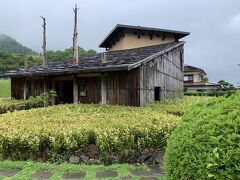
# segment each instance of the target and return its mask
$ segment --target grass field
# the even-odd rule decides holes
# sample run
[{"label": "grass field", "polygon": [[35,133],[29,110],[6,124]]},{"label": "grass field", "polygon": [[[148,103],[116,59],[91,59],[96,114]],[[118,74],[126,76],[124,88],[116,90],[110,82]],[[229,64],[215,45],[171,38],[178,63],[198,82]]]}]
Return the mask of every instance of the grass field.
[{"label": "grass field", "polygon": [[9,80],[1,80],[0,78],[0,98],[3,97],[10,97],[10,91],[11,81]]}]

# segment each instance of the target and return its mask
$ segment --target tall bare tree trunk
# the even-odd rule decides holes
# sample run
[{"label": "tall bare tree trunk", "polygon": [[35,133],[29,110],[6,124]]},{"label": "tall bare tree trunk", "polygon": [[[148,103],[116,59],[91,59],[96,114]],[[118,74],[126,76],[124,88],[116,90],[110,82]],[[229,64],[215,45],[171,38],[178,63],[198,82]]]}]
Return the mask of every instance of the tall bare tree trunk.
[{"label": "tall bare tree trunk", "polygon": [[77,12],[79,8],[77,8],[77,4],[76,4],[74,9],[73,7],[74,15],[74,26],[73,41],[73,62],[74,64],[78,64],[79,61],[78,56],[78,51],[77,38],[78,34],[77,29]]},{"label": "tall bare tree trunk", "polygon": [[45,18],[41,16],[40,16],[43,20],[43,26],[42,24],[43,30],[43,47],[42,45],[43,53],[43,67],[46,68],[47,66],[47,58],[46,43],[46,18]]}]

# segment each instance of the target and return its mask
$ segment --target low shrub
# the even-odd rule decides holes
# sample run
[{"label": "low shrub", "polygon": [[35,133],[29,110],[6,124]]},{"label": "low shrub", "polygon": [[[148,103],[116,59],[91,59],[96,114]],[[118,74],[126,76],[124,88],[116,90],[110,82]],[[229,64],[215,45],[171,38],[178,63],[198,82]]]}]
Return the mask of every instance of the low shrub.
[{"label": "low shrub", "polygon": [[124,156],[133,150],[140,151],[143,149],[162,148],[166,146],[166,141],[180,119],[179,115],[194,103],[208,99],[199,97],[195,98],[191,97],[184,97],[178,99],[168,100],[148,105],[144,107],[132,107],[101,105],[61,105],[45,108],[41,108],[4,114],[0,116],[0,159],[11,159],[20,160],[44,158],[50,161],[66,161],[72,154],[79,154],[86,150],[91,144],[97,147],[99,158],[105,162],[108,161],[110,156],[118,155],[119,157]]},{"label": "low shrub", "polygon": [[42,107],[47,106],[49,105],[49,101],[50,97],[55,96],[56,96],[54,91],[50,91],[49,93],[43,93],[40,95],[36,97],[31,97],[27,100],[18,100],[7,98],[0,98],[0,114],[4,114],[4,113],[16,111],[23,110],[28,110],[34,108]]},{"label": "low shrub", "polygon": [[165,112],[169,114],[173,114],[178,116],[182,116],[187,110],[188,108],[194,104],[196,104],[203,101],[207,101],[212,97],[199,97],[187,96],[183,96],[183,97],[172,99],[168,99],[161,101],[152,103],[146,106],[147,107],[149,108],[149,111],[156,110],[156,111]]},{"label": "low shrub", "polygon": [[0,98],[0,114],[2,114],[8,112],[12,112],[16,110],[22,110],[27,109],[26,104],[23,100],[13,100],[9,98]]},{"label": "low shrub", "polygon": [[229,90],[225,91],[216,89],[217,90],[205,91],[200,92],[196,91],[190,92],[185,92],[184,95],[187,96],[213,96],[217,97],[222,96],[228,97],[236,93],[238,91],[234,89],[235,90]]},{"label": "low shrub", "polygon": [[52,107],[28,110],[4,114],[0,116],[0,156],[4,159],[8,158],[21,160],[28,159],[33,159],[37,160],[41,155],[44,152],[48,159],[53,161],[66,160],[70,155],[79,153],[85,150],[89,144],[96,144],[100,156],[103,160],[107,160],[109,155],[113,153],[120,153],[125,150],[150,148],[160,148],[166,146],[166,141],[172,131],[178,122],[180,118],[173,115],[163,114],[155,111],[149,112],[147,109],[141,108],[101,105],[60,105]]},{"label": "low shrub", "polygon": [[168,140],[165,158],[165,169],[167,173],[168,179],[225,179],[240,179],[240,122],[240,93],[236,93],[236,94],[227,98],[223,97],[213,98],[209,102],[201,103],[189,109],[184,115],[181,122],[177,126]]}]

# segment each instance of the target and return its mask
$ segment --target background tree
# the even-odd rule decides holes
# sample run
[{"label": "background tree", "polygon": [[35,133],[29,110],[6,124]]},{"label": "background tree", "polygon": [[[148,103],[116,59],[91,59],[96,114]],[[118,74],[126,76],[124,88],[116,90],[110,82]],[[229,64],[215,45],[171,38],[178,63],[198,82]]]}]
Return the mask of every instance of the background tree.
[{"label": "background tree", "polygon": [[236,89],[235,88],[234,85],[224,80],[219,80],[221,81],[218,81],[219,86],[220,84],[221,90],[225,91],[232,90]]},{"label": "background tree", "polygon": [[[9,70],[23,68],[24,66],[24,62],[27,58],[28,64],[29,62],[29,67],[36,65],[42,64],[42,57],[39,55],[22,55],[10,53],[0,50],[0,72],[8,71]],[[68,60],[72,60],[73,53],[72,52],[72,48],[68,48],[62,51],[59,50],[55,51],[49,51],[47,52],[48,56],[48,62],[63,61]],[[92,50],[84,50],[83,48],[79,47],[79,57],[87,55],[95,55],[96,53],[96,51]]]},{"label": "background tree", "polygon": [[202,80],[204,80],[202,81],[206,83],[209,82],[209,78],[206,76],[204,76]]}]

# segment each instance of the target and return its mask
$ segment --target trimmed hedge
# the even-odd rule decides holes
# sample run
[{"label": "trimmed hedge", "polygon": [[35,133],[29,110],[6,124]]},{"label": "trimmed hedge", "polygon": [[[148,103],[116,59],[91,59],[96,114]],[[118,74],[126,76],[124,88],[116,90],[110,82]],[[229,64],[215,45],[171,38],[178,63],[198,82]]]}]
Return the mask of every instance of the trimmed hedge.
[{"label": "trimmed hedge", "polygon": [[158,111],[165,112],[169,114],[178,115],[176,116],[181,116],[186,112],[189,107],[200,102],[207,101],[207,100],[213,98],[211,97],[201,97],[187,96],[183,96],[183,97],[172,99],[168,99],[157,102],[152,103],[147,105],[146,107],[149,108],[149,111],[155,110]]},{"label": "trimmed hedge", "polygon": [[214,98],[205,103],[201,103],[191,108],[185,114],[182,118],[182,120],[174,130],[168,141],[165,158],[165,169],[167,173],[168,179],[209,179],[207,178],[216,179],[240,179],[240,93],[236,93],[236,94],[227,98],[222,97]]},{"label": "trimmed hedge", "polygon": [[0,159],[10,159],[21,160],[32,159],[37,160],[43,156],[50,161],[64,161],[74,154],[79,154],[85,151],[92,144],[96,145],[99,156],[104,162],[108,161],[110,156],[124,156],[133,150],[140,150],[151,148],[162,148],[166,146],[166,141],[180,119],[180,117],[172,114],[182,114],[188,107],[197,102],[202,101],[209,98],[193,97],[185,97],[176,99],[153,103],[144,107],[132,107],[101,105],[62,105],[16,112],[4,114],[0,116]]},{"label": "trimmed hedge", "polygon": [[44,103],[47,107],[49,102],[50,96],[55,95],[51,92],[49,93],[43,93],[40,95],[36,97],[31,97],[27,100],[18,100],[7,98],[0,98],[0,114],[4,114],[4,113],[16,111],[23,110],[28,110],[34,108],[44,107]]},{"label": "trimmed hedge", "polygon": [[83,152],[91,144],[96,144],[101,159],[108,161],[108,156],[114,153],[120,154],[124,151],[148,148],[161,148],[166,146],[166,141],[177,122],[181,119],[177,116],[166,114],[162,114],[156,111],[148,111],[148,108],[138,108],[117,106],[89,105],[75,105],[63,105],[53,106],[45,109],[43,108],[4,114],[0,116],[0,156],[4,159],[12,159],[21,160],[32,159],[36,160],[43,155],[50,161],[67,160],[71,155]]},{"label": "trimmed hedge", "polygon": [[12,112],[16,110],[22,110],[27,109],[26,106],[26,102],[21,100],[13,100],[9,98],[0,98],[0,114],[6,113],[8,112]]},{"label": "trimmed hedge", "polygon": [[211,91],[206,91],[198,92],[200,91],[185,92],[184,95],[187,96],[213,96],[217,97],[222,96],[228,97],[236,93],[238,91],[236,90],[229,90],[225,91],[221,90],[213,90]]}]

